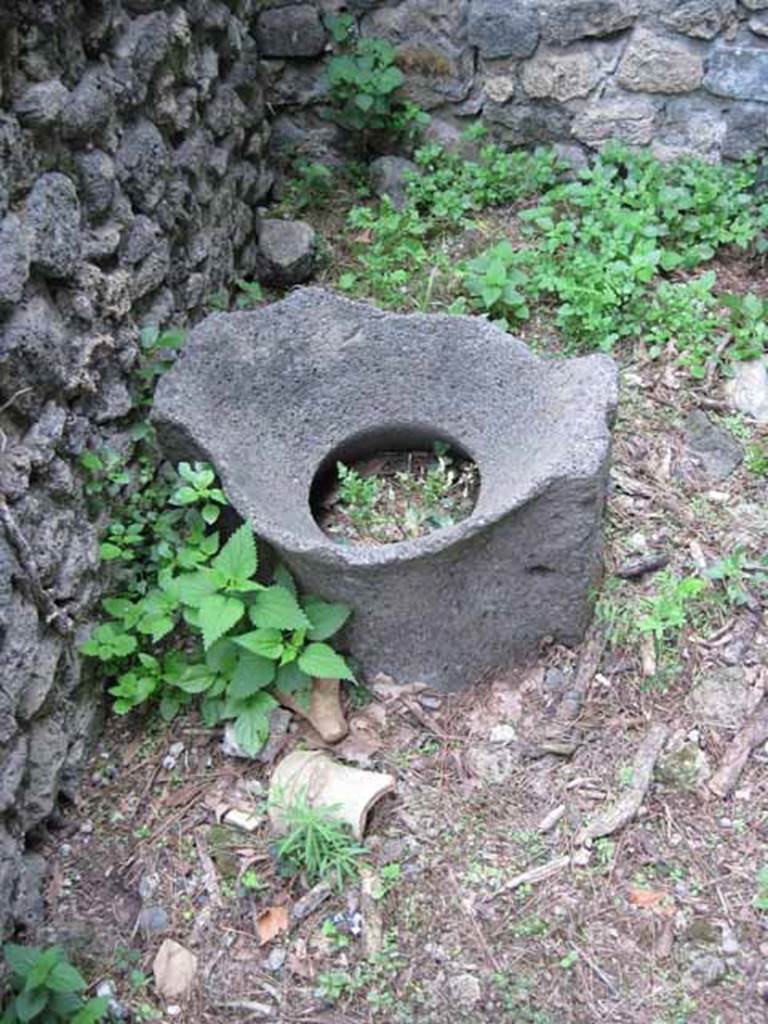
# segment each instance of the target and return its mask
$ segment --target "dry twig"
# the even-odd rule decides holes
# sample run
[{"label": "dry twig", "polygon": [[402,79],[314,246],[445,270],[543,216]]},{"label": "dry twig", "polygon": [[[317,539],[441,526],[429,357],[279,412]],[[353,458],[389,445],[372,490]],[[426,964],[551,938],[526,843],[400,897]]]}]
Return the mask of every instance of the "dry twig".
[{"label": "dry twig", "polygon": [[718,796],[725,797],[734,789],[753,749],[768,740],[768,699],[764,698],[739,732],[730,743],[717,770],[708,783],[709,789]]},{"label": "dry twig", "polygon": [[654,767],[666,741],[669,731],[668,725],[659,723],[651,726],[645,738],[638,748],[632,764],[632,783],[625,793],[611,806],[580,831],[576,837],[576,845],[589,844],[594,839],[612,834],[629,822],[635,817],[645,797],[651,782]]}]

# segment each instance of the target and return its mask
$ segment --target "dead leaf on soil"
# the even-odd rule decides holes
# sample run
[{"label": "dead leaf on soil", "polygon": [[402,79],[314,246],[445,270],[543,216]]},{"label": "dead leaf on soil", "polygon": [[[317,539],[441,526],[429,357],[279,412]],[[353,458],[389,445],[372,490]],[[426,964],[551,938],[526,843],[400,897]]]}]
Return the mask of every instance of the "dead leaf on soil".
[{"label": "dead leaf on soil", "polygon": [[284,906],[272,906],[259,914],[256,924],[261,946],[268,943],[281,933],[288,930],[289,922],[288,909]]},{"label": "dead leaf on soil", "polygon": [[637,887],[630,887],[628,897],[630,903],[642,909],[658,909],[666,911],[666,907],[659,906],[666,900],[668,894],[664,891],[648,889]]}]

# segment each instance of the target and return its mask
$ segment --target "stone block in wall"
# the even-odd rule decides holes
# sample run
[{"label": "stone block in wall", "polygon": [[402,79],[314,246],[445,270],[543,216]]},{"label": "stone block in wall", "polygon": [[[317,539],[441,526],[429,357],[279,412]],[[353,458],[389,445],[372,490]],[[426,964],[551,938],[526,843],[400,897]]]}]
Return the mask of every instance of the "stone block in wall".
[{"label": "stone block in wall", "polygon": [[523,58],[532,56],[538,44],[540,33],[538,6],[534,0],[523,0],[512,5],[505,0],[471,0],[468,19],[468,42],[477,48],[482,56],[489,59],[506,57]]},{"label": "stone block in wall", "polygon": [[379,8],[368,13],[360,20],[364,34],[386,38],[398,48],[398,63],[406,77],[403,93],[426,110],[449,103],[463,103],[470,94],[474,80],[475,51],[469,44],[467,37],[467,0],[404,0],[399,6]]},{"label": "stone block in wall", "polygon": [[659,16],[663,24],[677,31],[695,38],[712,39],[723,29],[736,10],[735,0],[678,0],[666,6]]},{"label": "stone block in wall", "polygon": [[159,130],[148,119],[141,119],[125,132],[116,156],[116,167],[117,177],[136,208],[150,214],[160,201],[165,190],[170,164],[169,154]]},{"label": "stone block in wall", "polygon": [[741,0],[741,1],[745,7],[752,11],[758,11],[768,9],[768,0]]},{"label": "stone block in wall", "polygon": [[108,70],[100,66],[91,69],[84,75],[73,90],[62,111],[62,132],[65,138],[84,141],[99,135],[108,125],[115,109],[114,93],[115,87],[114,79]]},{"label": "stone block in wall", "polygon": [[24,127],[34,129],[46,128],[54,125],[58,122],[63,108],[69,96],[69,91],[57,78],[47,81],[33,84],[15,101],[13,109],[20,122]]},{"label": "stone block in wall", "polygon": [[612,139],[618,139],[632,145],[647,145],[653,138],[658,106],[651,100],[640,95],[623,97],[614,97],[596,100],[575,117],[572,127],[572,135],[587,146],[598,148]]},{"label": "stone block in wall", "polygon": [[651,150],[659,159],[666,161],[688,156],[693,156],[713,163],[720,158],[727,129],[727,124],[719,105],[704,97],[672,97],[666,104],[658,122]]},{"label": "stone block in wall", "polygon": [[555,52],[542,49],[533,57],[522,64],[521,73],[522,88],[526,95],[532,98],[543,99],[551,98],[562,102],[586,96],[604,76],[605,71],[594,50],[586,47],[581,47]]},{"label": "stone block in wall", "polygon": [[733,106],[728,112],[726,131],[722,146],[722,155],[729,159],[740,159],[750,153],[758,152],[768,147],[768,117],[766,117],[766,107],[760,103],[741,103]]},{"label": "stone block in wall", "polygon": [[494,134],[500,137],[506,144],[524,146],[550,142],[554,139],[566,139],[570,136],[571,128],[572,114],[559,104],[543,103],[498,105],[494,103],[487,104],[484,112],[485,118],[494,128]]},{"label": "stone block in wall", "polygon": [[545,42],[560,45],[565,45],[584,38],[606,36],[631,27],[641,12],[641,0],[543,0],[540,6],[542,35]]},{"label": "stone block in wall", "polygon": [[81,249],[80,223],[81,215],[79,200],[75,186],[69,177],[58,172],[52,172],[39,176],[26,200],[26,226],[30,239],[30,257],[33,268],[44,276],[57,279],[68,277],[75,273],[80,259]]},{"label": "stone block in wall", "polygon": [[42,289],[25,299],[24,303],[16,306],[3,327],[3,344],[0,353],[0,398],[7,400],[16,392],[20,392],[15,400],[14,407],[23,414],[32,417],[39,413],[47,400],[53,395],[63,395],[67,388],[74,359],[73,346],[75,341],[68,337],[59,313]]},{"label": "stone block in wall", "polygon": [[756,101],[768,103],[768,49],[755,47],[722,45],[715,47],[708,56],[704,84],[707,90],[717,96],[739,100]]},{"label": "stone block in wall", "polygon": [[132,20],[117,41],[114,48],[113,72],[119,103],[125,109],[145,103],[152,76],[167,55],[171,42],[171,31],[167,15],[161,11],[155,11]]},{"label": "stone block in wall", "polygon": [[81,197],[86,215],[90,218],[100,218],[108,213],[112,205],[115,192],[115,181],[116,175],[114,162],[108,154],[98,149],[92,149],[75,154],[75,163],[78,173]]},{"label": "stone block in wall", "polygon": [[0,311],[20,301],[25,284],[29,277],[30,257],[27,235],[18,217],[9,213],[0,223]]},{"label": "stone block in wall", "polygon": [[28,733],[29,741],[26,770],[22,788],[22,799],[17,811],[21,826],[27,831],[46,819],[54,809],[58,787],[58,777],[66,758],[68,743],[63,724],[57,715],[34,721]]},{"label": "stone block in wall", "polygon": [[28,746],[26,734],[18,733],[6,743],[0,744],[0,814],[8,810],[14,803],[25,771]]},{"label": "stone block in wall", "polygon": [[7,925],[11,917],[21,872],[21,850],[18,836],[11,834],[0,820],[0,937],[4,937],[8,930]]},{"label": "stone block in wall", "polygon": [[645,28],[637,28],[634,33],[618,67],[617,82],[625,89],[636,92],[655,93],[682,93],[694,91],[701,85],[704,74],[703,57],[683,41],[678,41],[659,35]]},{"label": "stone block in wall", "polygon": [[748,25],[751,32],[761,37],[768,37],[768,12],[762,12],[756,14],[749,19]]},{"label": "stone block in wall", "polygon": [[329,94],[328,84],[324,75],[324,64],[318,61],[307,61],[288,63],[282,60],[264,60],[259,63],[263,78],[266,101],[272,106],[279,107],[287,106],[302,107],[324,103],[328,100]]},{"label": "stone block in wall", "polygon": [[316,8],[310,4],[299,4],[294,6],[266,9],[258,15],[256,34],[261,54],[266,57],[315,57],[322,53],[326,44],[326,34]]}]

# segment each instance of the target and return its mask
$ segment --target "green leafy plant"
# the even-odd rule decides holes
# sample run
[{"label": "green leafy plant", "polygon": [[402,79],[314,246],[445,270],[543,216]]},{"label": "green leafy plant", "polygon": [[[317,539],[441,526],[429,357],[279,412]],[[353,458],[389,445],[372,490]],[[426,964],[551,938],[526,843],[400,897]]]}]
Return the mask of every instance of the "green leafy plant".
[{"label": "green leafy plant", "polygon": [[707,580],[697,576],[678,577],[670,569],[658,574],[655,596],[641,599],[641,616],[638,623],[639,633],[653,635],[657,648],[661,649],[673,639],[685,625],[688,619],[690,606],[697,600],[708,587]]},{"label": "green leafy plant", "polygon": [[142,528],[130,527],[134,543],[126,550],[116,547],[106,553],[124,570],[122,590],[102,602],[109,617],[80,648],[83,653],[99,659],[113,679],[109,687],[117,714],[125,714],[150,701],[157,703],[162,717],[169,720],[193,701],[199,702],[204,721],[209,725],[233,719],[235,739],[247,752],[256,753],[268,739],[270,713],[276,707],[275,688],[307,702],[313,678],[355,679],[345,660],[326,642],[346,621],[350,609],[309,596],[300,598],[289,572],[280,566],[270,584],[257,582],[258,556],[252,529],[245,523],[222,546],[214,526],[226,499],[209,466],[181,463],[178,477],[165,479],[163,487],[150,486],[152,501],[165,502],[165,507],[128,513],[139,518]]},{"label": "green leafy plant", "polygon": [[745,466],[749,472],[759,477],[768,477],[768,441],[763,440],[759,440],[747,446],[745,458]]},{"label": "green leafy plant", "polygon": [[10,973],[11,995],[5,1006],[0,1024],[56,1024],[61,1021],[70,1024],[92,1024],[103,1019],[108,1007],[108,999],[96,998],[85,1001],[81,994],[86,988],[86,983],[80,974],[68,961],[64,950],[55,946],[44,949],[8,943],[3,948],[3,955]]},{"label": "green leafy plant", "polygon": [[369,476],[363,477],[357,470],[337,461],[337,469],[339,500],[353,523],[359,528],[365,529],[373,523],[375,506],[380,493],[380,482],[376,476]]},{"label": "green leafy plant", "polygon": [[236,279],[235,284],[238,293],[235,302],[236,309],[246,309],[257,305],[262,302],[264,298],[262,288],[259,282],[242,279]]},{"label": "green leafy plant", "polygon": [[282,804],[279,797],[277,801],[287,832],[275,845],[275,856],[282,870],[288,874],[303,873],[309,883],[330,878],[340,889],[346,881],[357,876],[359,857],[366,852],[365,847],[356,842],[347,825],[338,819],[336,807],[310,806],[305,792],[298,792],[289,803]]},{"label": "green leafy plant", "polygon": [[509,242],[504,240],[474,259],[468,262],[462,272],[463,281],[473,306],[483,312],[505,329],[511,321],[521,321],[529,318],[530,312],[521,288],[529,278],[520,268],[518,254]]},{"label": "green leafy plant", "polygon": [[320,209],[327,205],[333,194],[334,176],[332,169],[321,163],[304,159],[300,159],[295,162],[293,170],[295,176],[288,181],[280,206],[299,212],[309,209]]},{"label": "green leafy plant", "polygon": [[406,79],[396,63],[397,51],[387,40],[375,37],[355,37],[350,21],[336,22],[335,40],[343,46],[345,51],[331,58],[327,71],[327,81],[329,92],[330,116],[344,128],[356,134],[365,150],[370,135],[380,133],[394,137],[413,136],[429,121],[429,117],[414,104],[399,97],[397,93]]}]

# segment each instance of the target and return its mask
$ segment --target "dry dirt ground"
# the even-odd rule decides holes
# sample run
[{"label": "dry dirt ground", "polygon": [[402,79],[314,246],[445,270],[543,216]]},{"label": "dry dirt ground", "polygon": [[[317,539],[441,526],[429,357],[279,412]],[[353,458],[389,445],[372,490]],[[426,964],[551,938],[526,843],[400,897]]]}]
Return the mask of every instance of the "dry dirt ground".
[{"label": "dry dirt ground", "polygon": [[[739,465],[725,477],[690,437],[689,412],[702,410],[719,431],[715,445],[738,454],[759,438],[755,427],[726,411],[720,379],[694,386],[672,360],[647,361],[640,349],[625,359],[606,527],[606,572],[596,627],[580,650],[544,645],[538,659],[448,698],[410,687],[399,696],[379,685],[369,703],[348,706],[354,730],[341,752],[353,761],[394,773],[398,790],[377,806],[368,824],[365,880],[336,893],[278,874],[264,810],[271,764],[229,759],[220,752],[220,736],[189,716],[166,729],[152,721],[108,721],[79,798],[45,842],[51,868],[45,937],[65,939],[95,982],[110,978],[132,1019],[192,1022],[269,1021],[290,1024],[509,1022],[516,1024],[754,1024],[768,1020],[768,908],[768,875],[758,876],[768,861],[768,746],[758,742],[728,797],[716,796],[709,784],[745,721],[765,718],[768,654],[765,577],[759,566],[768,546],[768,481]],[[684,620],[657,649],[637,627],[670,570],[678,577],[699,574],[736,550],[738,567],[683,610]],[[168,1006],[154,994],[151,962],[165,936],[180,941],[199,958],[192,999]],[[261,818],[253,833],[222,823],[221,812],[246,800]],[[312,736],[295,725],[274,752],[276,757]],[[661,755],[641,762],[649,737],[666,741]],[[584,841],[584,824],[602,824],[610,833]],[[262,943],[269,925],[287,919],[288,928]]]}]

